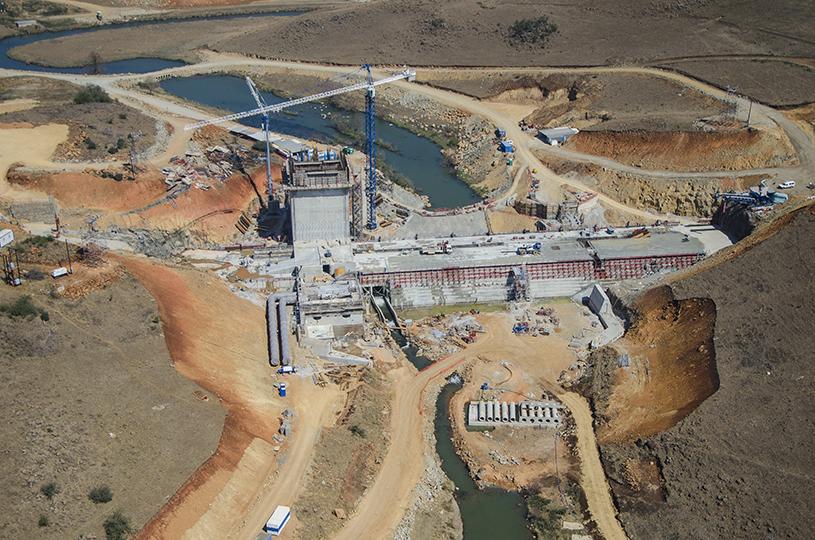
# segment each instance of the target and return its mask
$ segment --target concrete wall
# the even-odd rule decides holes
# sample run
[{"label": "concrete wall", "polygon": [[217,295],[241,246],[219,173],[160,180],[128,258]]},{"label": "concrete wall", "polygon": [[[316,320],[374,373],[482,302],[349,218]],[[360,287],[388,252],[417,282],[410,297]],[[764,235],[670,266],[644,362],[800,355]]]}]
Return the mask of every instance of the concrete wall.
[{"label": "concrete wall", "polygon": [[[471,283],[455,286],[405,287],[391,289],[391,301],[397,309],[404,309],[414,307],[426,307],[434,305],[441,305],[502,302],[509,299],[510,287],[506,282],[489,281]],[[551,298],[572,296],[590,284],[590,280],[582,278],[566,278],[568,279],[530,280],[529,289],[530,298]]]},{"label": "concrete wall", "polygon": [[293,236],[295,242],[321,240],[333,240],[350,241],[350,225],[349,194],[348,189],[338,189],[310,190],[292,191],[291,196],[291,205]]}]

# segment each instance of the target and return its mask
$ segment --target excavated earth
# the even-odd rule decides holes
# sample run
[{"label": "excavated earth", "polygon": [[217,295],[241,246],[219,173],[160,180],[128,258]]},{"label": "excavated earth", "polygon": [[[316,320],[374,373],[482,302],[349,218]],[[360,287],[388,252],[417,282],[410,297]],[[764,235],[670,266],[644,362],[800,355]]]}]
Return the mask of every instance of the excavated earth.
[{"label": "excavated earth", "polygon": [[[629,369],[618,368],[618,351],[595,354],[588,392],[599,418],[607,423],[598,429],[604,463],[626,532],[633,538],[805,538],[815,525],[810,503],[815,496],[815,457],[812,452],[815,407],[809,383],[815,375],[811,332],[812,306],[815,301],[815,205],[809,205],[784,216],[697,269],[679,276],[667,288],[648,293],[634,305],[634,324],[619,346],[632,348]],[[643,416],[641,408],[627,406],[640,403],[654,408]],[[636,375],[644,366],[648,377],[640,381]],[[615,424],[626,429],[609,430]]]},{"label": "excavated earth", "polygon": [[709,132],[693,131],[665,132],[627,131],[583,131],[574,136],[565,146],[569,149],[588,154],[605,157],[627,165],[652,170],[664,170],[690,172],[698,172],[796,166],[798,162],[795,152],[785,135],[779,132],[751,129]]}]

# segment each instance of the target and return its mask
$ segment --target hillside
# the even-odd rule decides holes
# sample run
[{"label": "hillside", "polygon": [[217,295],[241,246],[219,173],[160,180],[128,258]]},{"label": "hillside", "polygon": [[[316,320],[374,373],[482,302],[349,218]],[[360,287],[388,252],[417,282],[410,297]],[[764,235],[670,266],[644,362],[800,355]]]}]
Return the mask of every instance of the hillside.
[{"label": "hillside", "polygon": [[[719,388],[674,426],[654,435],[654,422],[633,407],[614,407],[619,403],[641,405],[650,398],[657,409],[670,398],[658,394],[665,389],[665,373],[681,395],[704,379],[710,361],[699,362],[698,353],[705,351],[704,339],[697,349],[676,349],[662,358],[682,369],[665,370],[649,363],[649,377],[644,383],[632,376],[644,355],[637,355],[636,345],[650,351],[649,334],[642,331],[643,313],[634,313],[634,328],[619,346],[632,345],[631,369],[618,368],[616,362],[601,361],[610,353],[596,354],[590,394],[602,422],[599,429],[602,453],[625,529],[632,538],[806,538],[815,524],[809,505],[815,494],[815,458],[812,453],[815,405],[809,385],[815,374],[811,328],[812,305],[815,300],[815,206],[809,205],[769,226],[769,236],[737,255],[670,285],[676,298],[665,298],[663,304],[679,311],[700,302],[715,302],[715,367]],[[691,325],[705,322],[689,307],[683,317]],[[677,330],[692,338],[695,333],[681,328]],[[624,432],[603,426],[626,426]]]}]

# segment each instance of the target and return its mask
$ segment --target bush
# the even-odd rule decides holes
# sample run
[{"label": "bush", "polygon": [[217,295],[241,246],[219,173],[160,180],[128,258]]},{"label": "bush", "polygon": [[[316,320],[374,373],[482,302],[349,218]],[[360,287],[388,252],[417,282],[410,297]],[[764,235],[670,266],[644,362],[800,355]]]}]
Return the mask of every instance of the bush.
[{"label": "bush", "polygon": [[112,492],[110,488],[106,485],[102,485],[91,489],[88,495],[89,499],[96,504],[100,504],[110,502],[112,499]]},{"label": "bush", "polygon": [[116,146],[112,146],[107,149],[109,154],[116,154],[119,150]]},{"label": "bush", "polygon": [[91,150],[95,150],[97,147],[96,143],[92,140],[90,138],[86,138],[84,142],[86,149]]},{"label": "bush", "polygon": [[40,318],[41,320],[46,322],[50,320],[50,316],[48,312],[48,311],[43,310],[40,314]]},{"label": "bush", "polygon": [[[12,318],[27,318],[29,319],[40,314],[40,311],[33,303],[30,296],[22,296],[12,303],[10,304],[0,304],[0,312]],[[47,486],[52,484],[47,484],[41,488],[41,491]],[[51,498],[43,490],[43,494]]]},{"label": "bush", "polygon": [[78,104],[93,103],[109,103],[113,101],[112,99],[105,90],[97,85],[88,85],[74,96],[74,103]]},{"label": "bush", "polygon": [[361,438],[365,438],[366,436],[366,431],[361,427],[357,425],[352,425],[349,429],[349,430],[352,434]]},{"label": "bush", "polygon": [[57,494],[61,491],[61,487],[57,483],[52,481],[42,485],[40,491],[44,496],[50,500]]},{"label": "bush", "polygon": [[45,515],[40,515],[38,521],[38,526],[41,527],[47,527],[49,524],[49,518]]},{"label": "bush", "polygon": [[127,119],[127,114],[125,113],[119,113],[118,117],[123,120]]},{"label": "bush", "polygon": [[549,20],[545,15],[534,19],[522,19],[515,21],[509,29],[508,37],[510,42],[516,45],[536,45],[543,47],[550,36],[557,32],[557,25]]},{"label": "bush", "polygon": [[132,530],[129,520],[119,511],[115,512],[106,519],[103,526],[105,531],[107,540],[123,540]]}]

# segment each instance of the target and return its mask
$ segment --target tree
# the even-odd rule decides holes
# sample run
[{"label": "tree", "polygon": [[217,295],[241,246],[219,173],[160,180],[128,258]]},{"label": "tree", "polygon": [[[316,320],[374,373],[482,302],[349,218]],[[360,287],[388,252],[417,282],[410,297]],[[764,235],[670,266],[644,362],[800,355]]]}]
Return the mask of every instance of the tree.
[{"label": "tree", "polygon": [[39,491],[50,500],[57,494],[61,491],[61,487],[57,483],[52,481],[42,485]]},{"label": "tree", "polygon": [[109,502],[112,500],[112,492],[110,488],[106,485],[102,485],[91,489],[88,495],[89,499],[96,504],[101,504]]},{"label": "tree", "polygon": [[129,520],[120,511],[116,511],[106,519],[103,525],[106,535],[107,540],[123,540],[132,530]]},{"label": "tree", "polygon": [[96,102],[101,103],[109,103],[113,101],[104,89],[97,85],[88,85],[77,93],[74,98],[74,103],[79,104],[92,103]]}]

